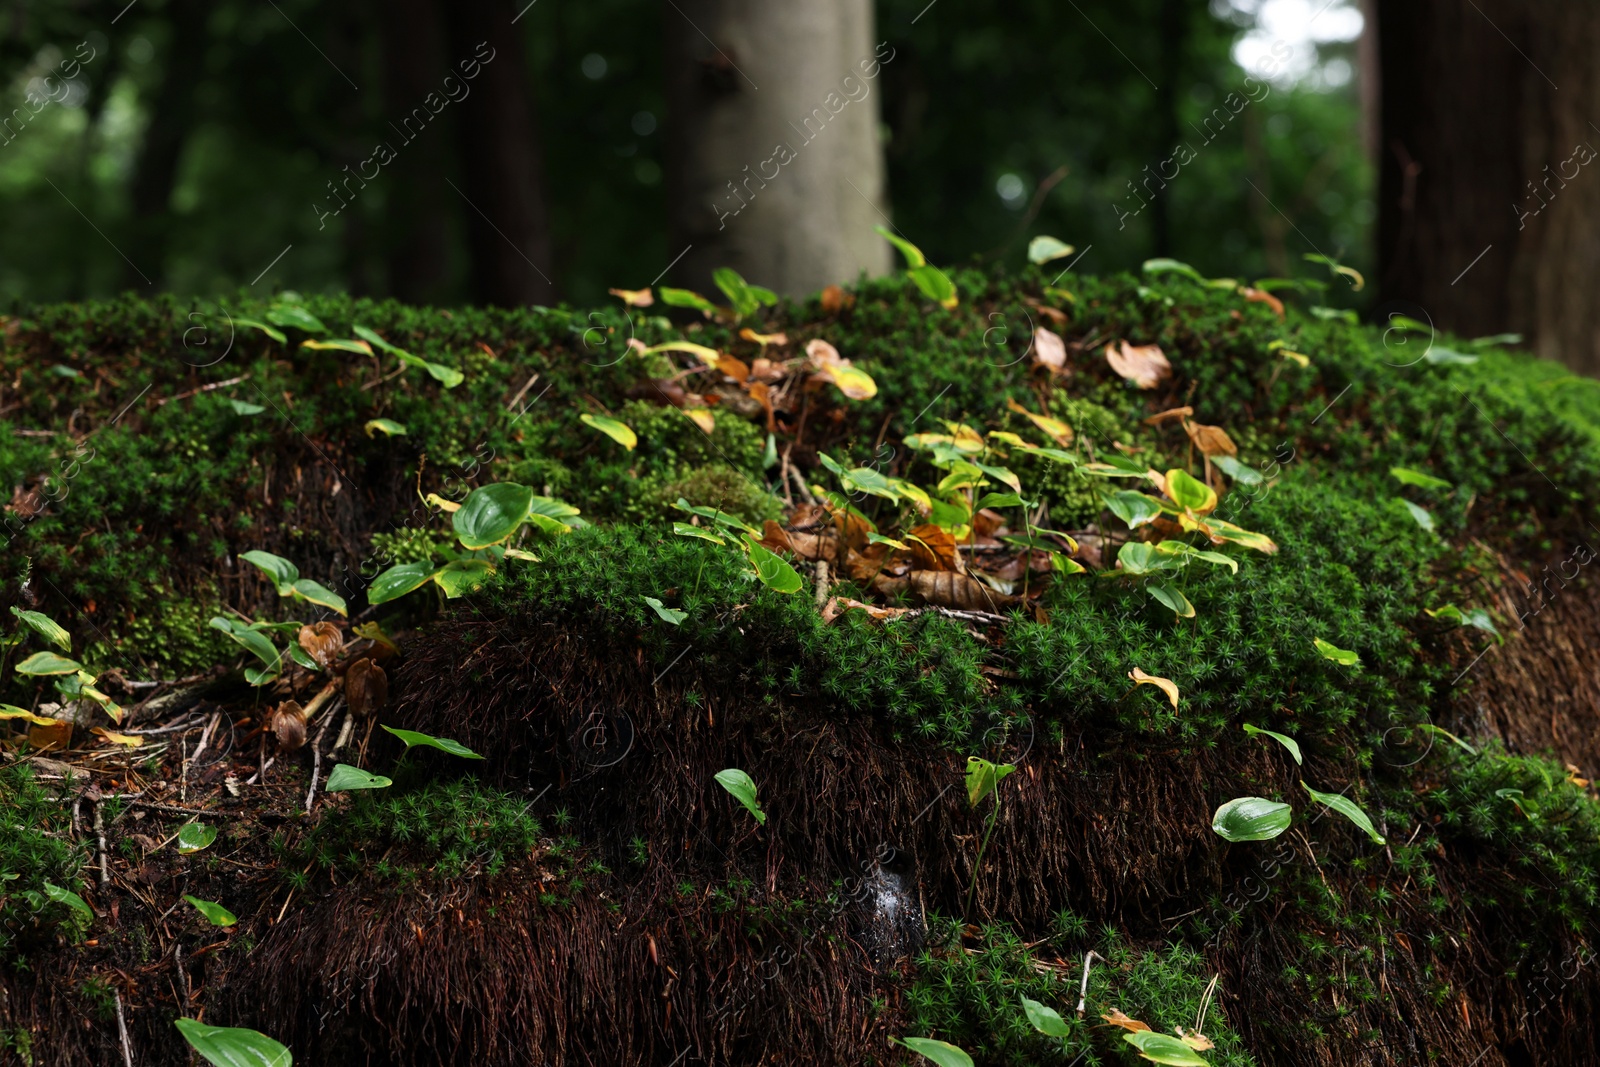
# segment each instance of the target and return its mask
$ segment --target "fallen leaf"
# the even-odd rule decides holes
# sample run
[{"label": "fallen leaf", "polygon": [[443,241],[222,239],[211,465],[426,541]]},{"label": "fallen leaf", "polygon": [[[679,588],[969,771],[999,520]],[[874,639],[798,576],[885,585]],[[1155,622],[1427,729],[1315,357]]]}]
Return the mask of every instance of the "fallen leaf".
[{"label": "fallen leaf", "polygon": [[739,336],[743,339],[754,342],[764,347],[768,345],[783,345],[788,343],[788,339],[785,333],[761,334],[748,327],[740,330]]},{"label": "fallen leaf", "polygon": [[345,677],[345,696],[353,715],[361,719],[369,718],[383,708],[387,701],[387,678],[383,669],[370,658],[362,657],[350,665]]},{"label": "fallen leaf", "polygon": [[1012,399],[1008,399],[1007,404],[1009,409],[1026,417],[1037,427],[1064,447],[1072,443],[1074,432],[1070,426],[1062,421],[1046,415],[1039,415],[1030,411]]},{"label": "fallen leaf", "polygon": [[1175,711],[1178,707],[1179,701],[1179,689],[1170,679],[1150,675],[1138,668],[1134,668],[1127,676],[1137,684],[1148,684],[1157,686],[1166,694]]},{"label": "fallen leaf", "polygon": [[684,408],[684,414],[709,436],[714,430],[715,420],[711,411],[707,407]]},{"label": "fallen leaf", "polygon": [[1192,406],[1184,406],[1168,409],[1148,417],[1143,420],[1147,425],[1156,426],[1162,422],[1175,418],[1184,418],[1192,416],[1194,412]]},{"label": "fallen leaf", "polygon": [[73,723],[65,720],[57,720],[48,725],[35,722],[29,728],[28,741],[30,748],[36,751],[43,751],[68,748],[72,739]]},{"label": "fallen leaf", "polygon": [[786,372],[782,364],[763,357],[759,357],[752,361],[750,377],[758,381],[769,383],[776,383],[785,377]]},{"label": "fallen leaf", "polygon": [[1067,355],[1064,341],[1059,335],[1042,326],[1035,329],[1033,355],[1036,363],[1047,368],[1053,373],[1065,372]]},{"label": "fallen leaf", "polygon": [[116,732],[100,727],[95,727],[90,731],[108,742],[132,748],[141,746],[144,742],[141,737]]},{"label": "fallen leaf", "polygon": [[925,568],[944,571],[958,571],[962,569],[955,539],[949,531],[933,524],[924,524],[911,529],[907,538],[912,555],[919,565]]},{"label": "fallen leaf", "polygon": [[649,287],[638,290],[630,290],[614,288],[608,289],[609,293],[622,299],[626,305],[636,307],[648,307],[654,304],[654,297]]},{"label": "fallen leaf", "polygon": [[824,606],[822,617],[825,623],[831,623],[846,610],[856,609],[864,611],[874,620],[884,620],[894,618],[905,613],[909,609],[881,607],[856,600],[837,596],[830,598]]},{"label": "fallen leaf", "polygon": [[1018,598],[994,592],[982,583],[966,575],[950,571],[921,570],[912,572],[908,577],[909,589],[930,605],[962,610],[970,610],[996,613],[1017,602]]},{"label": "fallen leaf", "polygon": [[1277,315],[1281,319],[1285,318],[1285,309],[1282,301],[1270,293],[1265,291],[1249,287],[1241,287],[1238,291],[1249,301],[1266,303]]},{"label": "fallen leaf", "polygon": [[843,359],[833,345],[821,339],[813,339],[807,343],[805,351],[819,378],[833,383],[848,398],[854,400],[869,399],[877,394],[877,384],[868,374],[852,366],[849,360]]},{"label": "fallen leaf", "polygon": [[821,291],[820,302],[823,312],[830,314],[835,314],[854,305],[855,299],[853,295],[847,293],[839,286],[835,284],[826,287]]},{"label": "fallen leaf", "polygon": [[326,621],[302,626],[298,633],[297,640],[301,648],[323,669],[329,668],[334,658],[343,646],[343,639],[336,624]]},{"label": "fallen leaf", "polygon": [[769,432],[775,431],[773,406],[771,400],[770,386],[761,381],[750,380],[744,383],[745,392],[759,404],[765,413]]},{"label": "fallen leaf", "polygon": [[1118,1009],[1113,1008],[1110,1013],[1101,1016],[1106,1022],[1133,1032],[1146,1031],[1151,1031],[1151,1027],[1139,1020],[1133,1019]]},{"label": "fallen leaf", "polygon": [[1191,440],[1199,451],[1208,458],[1219,455],[1237,456],[1237,448],[1226,432],[1220,427],[1185,421],[1184,426]]},{"label": "fallen leaf", "polygon": [[723,354],[718,361],[717,369],[729,377],[734,379],[742,384],[750,377],[750,367],[743,361],[734,356]]},{"label": "fallen leaf", "polygon": [[1206,1036],[1197,1032],[1185,1033],[1179,1028],[1180,1039],[1187,1045],[1197,1051],[1205,1051],[1214,1047],[1214,1043]]},{"label": "fallen leaf", "polygon": [[775,520],[766,520],[763,525],[763,534],[760,543],[774,553],[782,551],[799,554],[788,533]]},{"label": "fallen leaf", "polygon": [[278,740],[280,747],[283,751],[295,751],[306,743],[306,718],[304,710],[298,702],[291,700],[282,702],[269,716],[269,725]]},{"label": "fallen leaf", "polygon": [[1132,346],[1124,340],[1106,347],[1105,356],[1112,370],[1125,379],[1133,381],[1139,389],[1153,389],[1163,380],[1171,376],[1172,370],[1171,364],[1158,345]]}]

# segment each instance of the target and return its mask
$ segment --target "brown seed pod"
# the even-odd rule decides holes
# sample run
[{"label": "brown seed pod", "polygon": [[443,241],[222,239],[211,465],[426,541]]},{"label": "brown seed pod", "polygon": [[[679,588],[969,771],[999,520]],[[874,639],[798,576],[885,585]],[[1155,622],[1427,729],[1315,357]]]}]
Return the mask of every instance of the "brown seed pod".
[{"label": "brown seed pod", "polygon": [[294,751],[306,744],[306,722],[304,710],[298,702],[291,700],[282,703],[272,712],[269,721],[270,726],[277,738],[281,751]]},{"label": "brown seed pod", "polygon": [[386,705],[388,696],[386,675],[382,667],[369,658],[364,657],[352,663],[345,677],[345,696],[353,715],[363,720],[372,717]]},{"label": "brown seed pod", "polygon": [[337,626],[329,621],[324,621],[302,626],[298,633],[298,644],[317,664],[325,670],[329,668],[337,654],[343,647],[343,638]]}]

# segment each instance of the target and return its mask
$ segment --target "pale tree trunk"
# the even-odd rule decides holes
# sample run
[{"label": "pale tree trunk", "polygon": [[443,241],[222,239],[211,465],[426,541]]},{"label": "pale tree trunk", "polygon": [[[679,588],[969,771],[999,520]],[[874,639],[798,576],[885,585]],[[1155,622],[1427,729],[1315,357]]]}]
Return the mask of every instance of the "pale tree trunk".
[{"label": "pale tree trunk", "polygon": [[890,268],[890,247],[872,229],[887,222],[878,104],[884,65],[894,61],[893,49],[874,39],[872,0],[766,0],[668,0],[664,8],[669,110],[668,191],[674,254],[690,248],[673,270],[675,281],[707,291],[713,268],[729,265],[751,282],[795,297]]},{"label": "pale tree trunk", "polygon": [[1600,77],[1593,58],[1600,53],[1600,6],[1581,0],[1528,5],[1519,0],[1379,0],[1377,33],[1382,79],[1379,230],[1381,301],[1414,301],[1439,327],[1467,336],[1504,332],[1522,332],[1535,351],[1589,374],[1600,373],[1600,302],[1593,297],[1594,279],[1600,271],[1600,132],[1590,121],[1600,115]]}]

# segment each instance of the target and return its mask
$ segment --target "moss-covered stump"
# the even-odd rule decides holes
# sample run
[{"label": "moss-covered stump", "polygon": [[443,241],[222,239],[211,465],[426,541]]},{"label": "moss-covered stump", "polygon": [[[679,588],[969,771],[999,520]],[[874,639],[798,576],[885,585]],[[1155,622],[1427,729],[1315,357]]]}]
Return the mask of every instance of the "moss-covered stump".
[{"label": "moss-covered stump", "polygon": [[[0,575],[9,612],[1,699],[48,722],[9,716],[0,791],[0,1058],[30,1064],[189,1063],[174,1018],[261,1030],[308,1064],[908,1063],[907,1036],[950,1041],[984,1064],[1142,1063],[1125,1037],[1145,1023],[1217,1065],[1596,1063],[1594,936],[1600,859],[1594,554],[1600,389],[1486,340],[1428,339],[1425,357],[1322,306],[1308,280],[1291,306],[1160,270],[1138,280],[956,274],[962,303],[944,310],[897,278],[740,320],[617,310],[432,311],[341,299],[279,299],[217,310],[137,303],[31,309],[5,325],[0,462],[11,495]],[[1276,837],[1230,841],[1212,827],[1219,807],[1240,796],[1275,802]],[[499,485],[540,518],[473,542]],[[48,739],[59,703],[84,720],[62,752],[29,748]],[[120,746],[93,695],[122,704],[140,746]],[[969,756],[1015,769],[973,800]],[[209,847],[180,852],[179,828],[198,821],[221,831]],[[223,904],[238,921],[219,927],[186,898]],[[732,769],[756,786],[748,806],[718,776]]]}]

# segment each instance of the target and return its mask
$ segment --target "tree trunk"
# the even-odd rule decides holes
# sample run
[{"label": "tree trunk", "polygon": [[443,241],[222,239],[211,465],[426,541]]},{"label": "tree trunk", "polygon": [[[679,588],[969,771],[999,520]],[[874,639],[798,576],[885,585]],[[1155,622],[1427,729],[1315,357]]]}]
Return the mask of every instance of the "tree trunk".
[{"label": "tree trunk", "polygon": [[[423,134],[433,142],[417,151],[401,153],[395,164],[385,238],[389,292],[408,304],[440,303],[444,295],[440,290],[448,260],[451,212],[441,209],[457,197],[446,185],[443,165],[446,131],[425,130]],[[384,52],[386,108],[391,115],[406,116],[432,92],[438,92],[446,73],[440,40],[438,11],[433,0],[395,0],[387,7],[387,16],[380,20]]]},{"label": "tree trunk", "polygon": [[1379,0],[1377,34],[1382,78],[1379,231],[1381,301],[1414,303],[1439,328],[1470,336],[1511,331],[1525,334],[1536,352],[1588,373],[1600,373],[1600,304],[1591,295],[1600,261],[1600,131],[1588,119],[1600,113],[1600,81],[1592,58],[1600,48],[1600,6],[1569,0],[1530,7],[1511,0]]},{"label": "tree trunk", "polygon": [[542,159],[520,29],[512,23],[516,14],[508,0],[478,0],[448,4],[452,68],[475,60],[480,66],[469,96],[456,106],[461,149],[459,189],[464,203],[477,297],[487,303],[510,306],[554,303],[548,220],[543,195]]},{"label": "tree trunk", "polygon": [[871,0],[808,0],[804,3],[753,3],[746,0],[669,0],[665,12],[669,116],[668,187],[674,253],[689,247],[675,268],[677,280],[695,289],[707,289],[714,268],[729,265],[750,281],[796,297],[890,267],[890,248],[872,229],[886,224],[883,153],[879,135],[878,78],[894,51],[874,38]]}]

